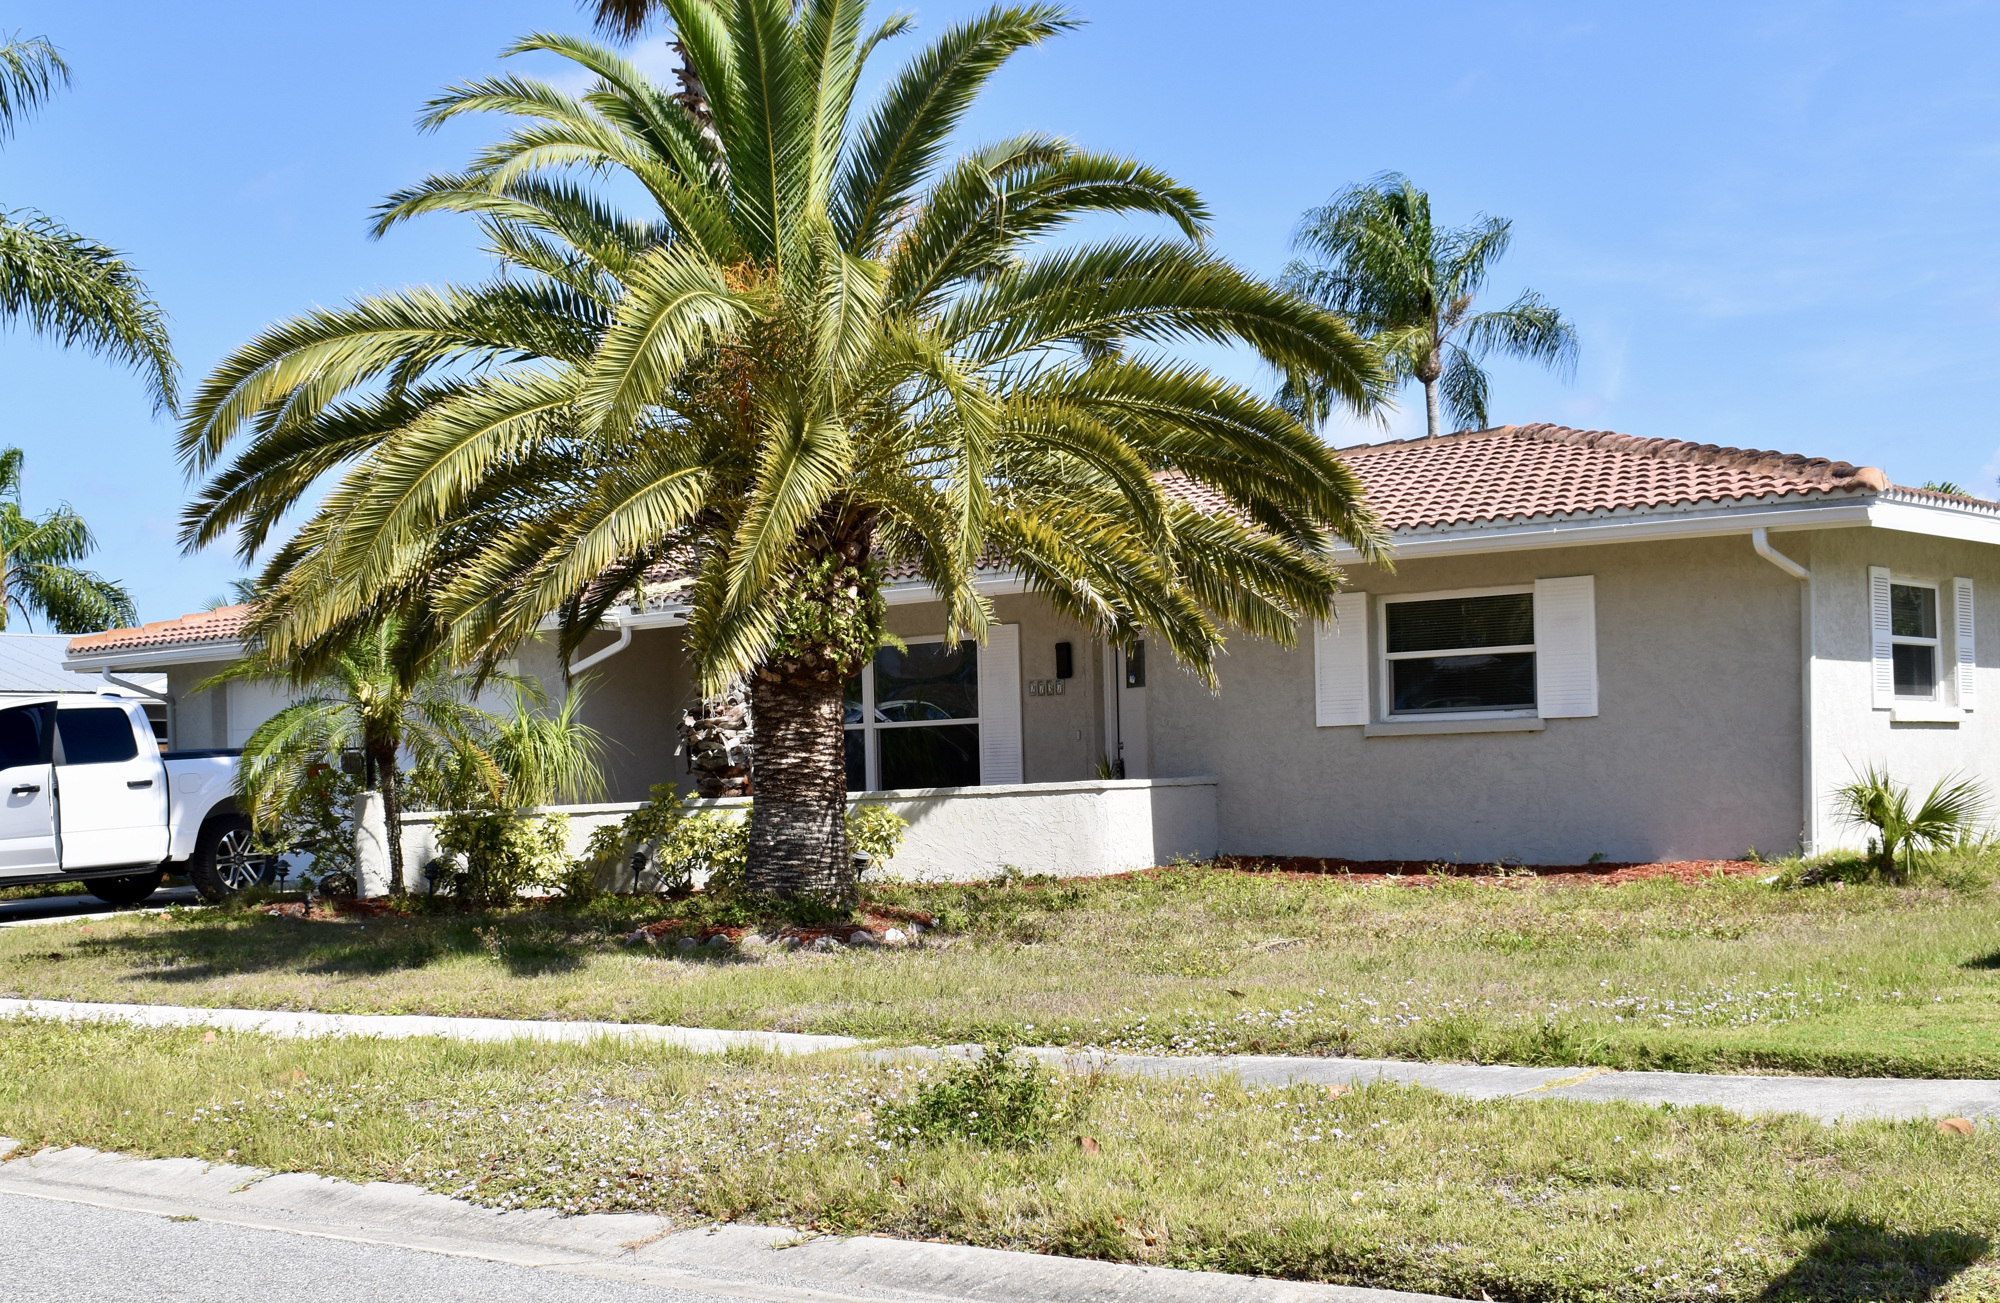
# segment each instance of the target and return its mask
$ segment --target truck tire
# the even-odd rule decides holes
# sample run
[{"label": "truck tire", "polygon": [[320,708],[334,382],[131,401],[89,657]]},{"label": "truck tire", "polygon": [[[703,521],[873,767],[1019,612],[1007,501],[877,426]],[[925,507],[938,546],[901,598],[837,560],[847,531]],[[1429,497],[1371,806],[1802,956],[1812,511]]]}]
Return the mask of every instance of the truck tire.
[{"label": "truck tire", "polygon": [[221,901],[251,886],[269,883],[276,875],[276,857],[255,853],[250,820],[241,814],[218,815],[202,828],[194,853],[188,862],[188,877],[203,899],[212,903]]},{"label": "truck tire", "polygon": [[115,906],[137,905],[150,897],[164,879],[166,873],[162,868],[115,877],[91,879],[85,882],[86,889],[100,901]]}]

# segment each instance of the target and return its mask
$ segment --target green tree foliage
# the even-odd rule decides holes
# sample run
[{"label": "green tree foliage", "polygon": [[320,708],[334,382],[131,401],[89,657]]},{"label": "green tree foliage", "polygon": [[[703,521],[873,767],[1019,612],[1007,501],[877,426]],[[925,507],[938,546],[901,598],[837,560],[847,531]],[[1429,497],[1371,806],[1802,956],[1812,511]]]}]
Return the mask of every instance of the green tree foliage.
[{"label": "green tree foliage", "polygon": [[[178,367],[172,353],[164,314],[121,253],[72,231],[53,218],[29,208],[0,209],[0,321],[17,322],[68,347],[81,347],[135,369],[143,378],[159,411],[172,411],[176,404]],[[55,47],[44,37],[24,38],[17,33],[0,41],[0,141],[11,135],[18,124],[69,82],[70,70]]]},{"label": "green tree foliage", "polygon": [[[656,85],[616,52],[583,39],[539,34],[513,48],[566,59],[590,80],[582,92],[511,74],[450,88],[422,114],[427,128],[479,113],[509,117],[514,130],[468,164],[390,197],[377,230],[440,211],[472,217],[501,269],[489,282],[380,295],[277,325],[221,362],[190,404],[180,443],[188,469],[210,477],[183,519],[191,548],[233,536],[244,557],[258,557],[287,513],[323,491],[319,507],[268,563],[259,637],[296,664],[320,665],[393,612],[416,641],[495,664],[552,618],[567,655],[656,563],[692,572],[685,645],[707,690],[747,673],[760,737],[748,877],[760,891],[850,893],[839,695],[879,638],[879,562],[905,563],[940,593],[951,633],[981,638],[992,616],[974,567],[997,558],[1086,628],[1118,644],[1145,633],[1207,681],[1228,628],[1289,642],[1337,588],[1336,539],[1379,557],[1383,538],[1350,471],[1286,410],[1171,356],[1176,344],[1241,344],[1331,401],[1372,408],[1386,383],[1370,349],[1337,317],[1236,269],[1207,247],[1208,211],[1192,191],[1147,166],[1031,132],[948,157],[947,148],[986,80],[1012,55],[1074,25],[1046,4],[997,7],[948,30],[890,77],[871,106],[856,101],[866,59],[910,24],[900,17],[869,27],[861,0],[669,0],[661,7],[685,60],[678,92]],[[1075,219],[1103,213],[1154,220],[1170,232],[1064,247],[1050,241]]]},{"label": "green tree foliage", "polygon": [[261,645],[202,687],[234,681],[277,680],[287,682],[304,694],[260,725],[246,742],[237,779],[244,810],[267,837],[325,802],[326,775],[354,756],[366,770],[368,786],[383,793],[393,895],[406,890],[400,833],[406,756],[420,796],[449,801],[454,807],[522,805],[602,795],[597,735],[576,722],[577,692],[553,715],[544,712],[538,691],[525,681],[509,680],[517,695],[512,718],[497,718],[474,704],[475,676],[451,670],[440,657],[412,654],[396,620],[374,626],[317,669],[305,672]]},{"label": "green tree foliage", "polygon": [[[1425,390],[1428,436],[1441,434],[1440,401],[1459,427],[1487,427],[1489,380],[1480,363],[1491,353],[1525,358],[1572,371],[1578,346],[1572,325],[1537,294],[1527,290],[1503,310],[1475,313],[1475,298],[1510,242],[1510,222],[1489,216],[1461,229],[1440,229],[1433,224],[1429,196],[1400,174],[1388,173],[1348,190],[1305,215],[1292,246],[1307,256],[1287,265],[1283,282],[1308,299],[1348,318],[1376,346],[1395,381],[1419,380]],[[1322,420],[1338,397],[1310,377],[1292,376],[1280,400],[1310,420]]]},{"label": "green tree foliage", "polygon": [[30,620],[39,613],[59,633],[77,634],[136,624],[138,615],[131,595],[121,586],[77,565],[95,549],[95,541],[86,523],[66,504],[33,518],[21,506],[24,453],[19,448],[0,449],[0,632],[5,630],[12,612]]},{"label": "green tree foliage", "polygon": [[1910,851],[1938,851],[1961,845],[1977,834],[1986,819],[1989,803],[1985,790],[1977,781],[1947,777],[1935,784],[1920,806],[1912,812],[1908,787],[1892,781],[1886,770],[1871,765],[1836,792],[1836,801],[1847,822],[1875,830],[1869,847],[1878,871],[1892,882],[1901,880]]}]

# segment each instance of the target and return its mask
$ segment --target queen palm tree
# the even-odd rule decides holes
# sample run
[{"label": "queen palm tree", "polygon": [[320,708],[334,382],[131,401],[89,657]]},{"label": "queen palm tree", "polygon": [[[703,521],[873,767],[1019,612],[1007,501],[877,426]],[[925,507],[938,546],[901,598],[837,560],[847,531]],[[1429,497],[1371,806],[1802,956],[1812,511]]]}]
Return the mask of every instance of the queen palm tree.
[{"label": "queen palm tree", "polygon": [[[183,518],[191,549],[233,534],[247,560],[324,475],[339,473],[308,522],[269,557],[259,636],[299,665],[322,661],[390,611],[434,644],[491,666],[552,620],[566,656],[655,564],[691,577],[685,645],[707,692],[747,673],[758,731],[748,884],[776,893],[849,894],[841,691],[883,638],[882,561],[910,563],[943,599],[949,636],[984,637],[992,611],[973,583],[976,562],[997,556],[1060,609],[1115,644],[1145,635],[1207,680],[1228,627],[1285,641],[1329,604],[1336,537],[1375,558],[1382,538],[1351,472],[1292,415],[1171,355],[1177,341],[1240,343],[1315,390],[1365,410],[1380,400],[1384,379],[1367,346],[1339,319],[1228,264],[1204,244],[1208,214],[1196,194],[1146,166],[1031,133],[948,160],[945,147],[982,85],[1009,56],[1073,25],[1051,5],[1001,6],[947,31],[894,75],[871,108],[855,103],[865,60],[907,20],[866,29],[860,0],[666,0],[664,8],[702,94],[701,112],[592,41],[542,34],[514,46],[568,58],[595,78],[581,95],[512,75],[451,88],[425,110],[424,126],[495,111],[519,124],[460,173],[434,177],[387,200],[377,229],[436,211],[474,216],[502,273],[484,284],[383,294],[276,326],[223,361],[191,402],[180,443],[189,471],[210,476]],[[1172,233],[1064,247],[1040,244],[1077,217],[1098,212],[1160,220]],[[643,212],[623,215],[599,186],[617,173],[643,198]]]},{"label": "queen palm tree", "polygon": [[[145,380],[157,410],[171,411],[175,406],[177,373],[163,314],[125,258],[115,250],[73,232],[54,219],[30,208],[0,210],[0,321],[20,322],[66,346],[80,346],[136,369]],[[0,40],[0,141],[70,79],[68,66],[46,37],[22,38],[17,34]]]},{"label": "queen palm tree", "polygon": [[[1490,216],[1459,229],[1440,229],[1433,224],[1429,196],[1401,174],[1386,173],[1337,195],[1330,203],[1306,213],[1292,245],[1311,256],[1288,264],[1283,283],[1332,312],[1347,316],[1378,349],[1395,381],[1418,380],[1425,391],[1428,438],[1441,434],[1441,401],[1459,428],[1484,428],[1488,423],[1489,381],[1481,363],[1489,353],[1521,357],[1573,372],[1577,345],[1573,326],[1535,292],[1525,291],[1510,305],[1498,311],[1474,312],[1474,300],[1510,241],[1510,222]],[[1309,420],[1322,419],[1332,397],[1309,383],[1288,383],[1280,400]]]},{"label": "queen palm tree", "polygon": [[40,613],[58,633],[77,634],[136,624],[137,616],[133,599],[123,587],[75,564],[95,550],[95,541],[85,521],[66,504],[33,518],[21,508],[23,453],[19,448],[0,449],[0,632],[6,629],[11,611],[30,619]]}]

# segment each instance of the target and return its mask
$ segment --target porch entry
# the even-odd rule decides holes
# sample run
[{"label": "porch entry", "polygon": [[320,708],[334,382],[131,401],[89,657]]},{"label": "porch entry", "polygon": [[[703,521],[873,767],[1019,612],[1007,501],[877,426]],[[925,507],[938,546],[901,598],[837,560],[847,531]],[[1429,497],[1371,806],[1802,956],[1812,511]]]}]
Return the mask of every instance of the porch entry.
[{"label": "porch entry", "polygon": [[1022,782],[1019,625],[994,625],[983,648],[969,639],[947,644],[941,636],[910,637],[903,649],[884,647],[877,652],[871,665],[846,685],[846,763],[848,791],[870,791],[1008,784]]}]

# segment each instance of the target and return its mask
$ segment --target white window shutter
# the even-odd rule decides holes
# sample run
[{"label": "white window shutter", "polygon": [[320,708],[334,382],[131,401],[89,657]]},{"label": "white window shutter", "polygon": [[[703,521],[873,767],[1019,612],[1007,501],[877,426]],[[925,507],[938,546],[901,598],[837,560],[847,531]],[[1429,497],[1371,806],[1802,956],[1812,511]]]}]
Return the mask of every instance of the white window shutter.
[{"label": "white window shutter", "polygon": [[1869,583],[1873,704],[1875,709],[1889,709],[1894,707],[1894,684],[1890,572],[1887,568],[1871,566],[1869,570]]},{"label": "white window shutter", "polygon": [[1022,729],[1022,690],[1020,672],[1020,625],[996,624],[989,627],[988,641],[978,652],[981,785],[1016,784],[1023,782]]},{"label": "white window shutter", "polygon": [[1352,592],[1335,595],[1333,620],[1318,622],[1314,642],[1316,726],[1321,727],[1355,726],[1369,724],[1368,669],[1369,660],[1366,633],[1367,594]]},{"label": "white window shutter", "polygon": [[1976,666],[1973,580],[1961,576],[1953,580],[1953,614],[1955,633],[1955,654],[1958,704],[1964,711],[1975,710]]},{"label": "white window shutter", "polygon": [[1534,614],[1538,714],[1543,718],[1590,717],[1599,714],[1594,611],[1594,575],[1536,580],[1534,594]]}]

